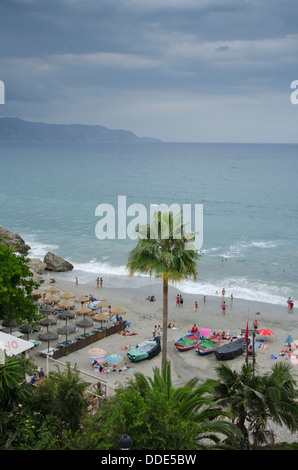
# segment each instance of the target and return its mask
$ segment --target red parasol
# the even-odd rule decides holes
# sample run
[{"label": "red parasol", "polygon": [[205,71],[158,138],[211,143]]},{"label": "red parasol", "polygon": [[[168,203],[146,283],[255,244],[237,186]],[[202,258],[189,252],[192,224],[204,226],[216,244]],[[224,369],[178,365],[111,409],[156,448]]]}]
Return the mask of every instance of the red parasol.
[{"label": "red parasol", "polygon": [[270,336],[275,334],[271,331],[272,330],[267,329],[260,329],[259,332],[259,334],[266,336]]}]

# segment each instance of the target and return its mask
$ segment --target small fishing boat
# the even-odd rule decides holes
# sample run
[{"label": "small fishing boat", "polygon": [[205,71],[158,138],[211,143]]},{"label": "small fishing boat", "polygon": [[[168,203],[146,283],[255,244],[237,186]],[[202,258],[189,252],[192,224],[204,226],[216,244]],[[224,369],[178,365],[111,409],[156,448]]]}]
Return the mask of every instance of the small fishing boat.
[{"label": "small fishing boat", "polygon": [[133,362],[137,362],[146,359],[150,359],[154,357],[160,353],[161,351],[160,337],[158,335],[157,337],[150,339],[139,344],[135,347],[129,350],[127,354],[127,355]]},{"label": "small fishing boat", "polygon": [[182,337],[177,341],[174,344],[176,348],[180,351],[186,351],[194,348],[197,344],[199,340],[199,336],[200,334],[201,333],[197,332],[195,333],[191,333]]},{"label": "small fishing boat", "polygon": [[215,335],[207,338],[204,338],[200,339],[195,347],[195,351],[200,355],[206,355],[212,353],[217,348],[221,345],[221,341],[222,341],[221,335]]},{"label": "small fishing boat", "polygon": [[215,349],[214,352],[215,355],[218,360],[228,360],[233,359],[243,353],[246,347],[246,341],[244,337],[243,337],[236,340],[230,342],[220,347]]}]

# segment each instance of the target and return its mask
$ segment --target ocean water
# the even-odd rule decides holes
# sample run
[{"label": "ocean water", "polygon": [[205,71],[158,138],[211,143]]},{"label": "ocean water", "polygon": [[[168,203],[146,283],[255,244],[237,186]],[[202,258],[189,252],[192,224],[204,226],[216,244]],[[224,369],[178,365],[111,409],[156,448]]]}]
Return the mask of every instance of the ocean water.
[{"label": "ocean water", "polygon": [[[118,221],[118,196],[125,196],[127,208],[134,204],[142,204],[150,214],[150,204],[187,204],[192,208],[199,203],[203,208],[203,225],[200,231],[203,237],[202,254],[198,267],[198,279],[185,281],[179,288],[183,293],[194,293],[200,296],[213,295],[224,287],[228,295],[240,298],[284,305],[288,297],[298,298],[297,270],[298,190],[296,179],[298,172],[298,145],[161,143],[151,144],[109,144],[31,143],[1,142],[0,147],[0,224],[20,234],[31,247],[29,257],[42,259],[47,251],[51,251],[69,260],[76,267],[72,272],[56,275],[73,281],[77,275],[80,283],[92,282],[96,287],[96,276],[103,277],[105,287],[136,287],[148,284],[148,295],[155,279],[142,275],[129,278],[126,268],[129,252],[136,244],[135,239],[117,239],[98,240],[95,230],[100,218],[94,214],[98,205],[108,204],[115,209],[115,220]],[[127,223],[134,219],[127,214]]]}]

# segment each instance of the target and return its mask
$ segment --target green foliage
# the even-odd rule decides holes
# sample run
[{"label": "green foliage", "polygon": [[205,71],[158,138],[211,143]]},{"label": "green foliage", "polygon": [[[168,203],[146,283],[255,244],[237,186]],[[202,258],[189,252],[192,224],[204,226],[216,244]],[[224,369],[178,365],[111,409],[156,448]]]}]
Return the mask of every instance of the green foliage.
[{"label": "green foliage", "polygon": [[[219,441],[219,432],[232,438],[237,434],[237,428],[225,419],[226,414],[216,407],[211,394],[212,388],[211,384],[197,386],[197,379],[188,382],[184,387],[174,388],[171,382],[170,364],[166,363],[161,375],[158,368],[154,368],[154,375],[153,379],[146,377],[140,373],[135,374],[135,379],[131,379],[127,386],[116,389],[116,395],[100,408],[98,414],[100,418],[98,426],[99,432],[98,446],[102,449],[117,449],[117,439],[125,432],[134,439],[133,450],[194,450],[203,448]],[[121,403],[121,407],[119,411],[119,403]]]},{"label": "green foliage", "polygon": [[0,243],[0,319],[10,318],[14,318],[17,322],[24,319],[28,322],[36,320],[37,309],[34,305],[31,294],[32,290],[37,288],[42,283],[33,281],[33,275],[27,264],[29,260],[25,254],[16,254],[11,247],[4,243]]},{"label": "green foliage", "polygon": [[274,443],[274,436],[268,426],[270,420],[279,425],[285,426],[292,432],[297,431],[298,427],[298,409],[296,383],[290,373],[290,364],[278,363],[273,366],[271,371],[264,375],[254,375],[252,364],[244,364],[240,372],[236,373],[226,364],[222,363],[217,369],[220,380],[219,384],[215,388],[215,396],[222,401],[223,405],[231,407],[231,415],[240,431],[241,429],[243,446],[247,448],[251,446],[255,449],[269,442],[273,447]]},{"label": "green foliage", "polygon": [[6,355],[4,364],[0,365],[0,409],[3,412],[8,412],[12,410],[14,406],[20,403],[24,403],[29,397],[31,391],[25,380],[25,373],[32,371],[32,366],[31,362],[19,357],[15,356],[10,357]]}]

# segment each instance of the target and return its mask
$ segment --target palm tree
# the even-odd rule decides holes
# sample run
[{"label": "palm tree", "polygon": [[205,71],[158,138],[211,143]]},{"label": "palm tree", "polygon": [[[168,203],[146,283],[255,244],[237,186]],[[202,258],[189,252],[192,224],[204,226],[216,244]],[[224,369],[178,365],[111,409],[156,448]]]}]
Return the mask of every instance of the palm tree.
[{"label": "palm tree", "polygon": [[[197,275],[197,270],[196,263],[200,257],[196,249],[190,249],[189,242],[194,238],[194,234],[186,234],[182,219],[181,214],[175,216],[170,212],[161,212],[159,211],[154,214],[150,224],[138,228],[139,238],[137,245],[129,254],[129,260],[127,264],[131,277],[137,272],[150,274],[154,273],[157,278],[162,278],[163,282],[163,335],[162,358],[162,369],[167,361],[167,336],[168,314],[168,282],[179,282],[192,276],[196,279]],[[151,237],[154,232],[155,238]]]},{"label": "palm tree", "polygon": [[[194,378],[187,382],[184,386],[176,388],[173,385],[171,379],[171,363],[167,361],[162,371],[157,368],[153,368],[153,378],[146,377],[141,373],[135,373],[134,380],[130,382],[129,386],[145,400],[149,403],[154,403],[159,396],[163,402],[168,404],[167,411],[172,410],[178,416],[181,423],[188,423],[189,431],[195,435],[195,440],[199,445],[200,448],[210,448],[210,442],[221,446],[222,436],[228,437],[230,442],[236,442],[236,438],[239,438],[240,434],[236,426],[227,419],[228,415],[219,407],[212,394],[215,382],[210,380],[198,386],[199,378]],[[179,449],[179,442],[173,443],[173,448]],[[176,438],[172,435],[173,442]],[[161,421],[165,418],[160,416]]]},{"label": "palm tree", "polygon": [[239,373],[233,371],[227,364],[223,363],[216,369],[220,379],[219,384],[214,388],[216,400],[222,399],[222,404],[230,406],[233,420],[242,433],[245,447],[249,449],[250,445],[250,436],[253,441],[252,445],[254,449],[270,440],[273,447],[274,443],[274,433],[268,427],[270,421],[280,425],[285,425],[292,433],[298,429],[298,410],[296,383],[290,373],[289,364],[279,363],[275,364],[271,371],[263,376],[258,375],[254,376],[253,364],[244,364]]}]

